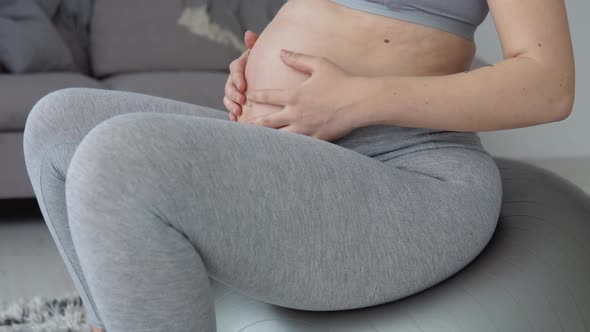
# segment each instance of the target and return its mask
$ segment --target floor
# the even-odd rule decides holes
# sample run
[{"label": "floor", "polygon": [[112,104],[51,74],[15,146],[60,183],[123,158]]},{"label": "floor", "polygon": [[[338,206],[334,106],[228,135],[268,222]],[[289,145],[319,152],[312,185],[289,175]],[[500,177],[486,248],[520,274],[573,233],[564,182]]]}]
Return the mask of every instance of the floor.
[{"label": "floor", "polygon": [[[76,291],[72,282],[67,273],[63,262],[43,220],[34,199],[26,199],[22,200],[0,200],[0,304],[10,302],[20,298],[29,299],[35,296],[55,297]],[[539,160],[534,163],[551,170],[578,184],[583,189],[590,194],[590,185],[583,181],[588,179],[585,172],[580,173],[580,161],[569,163],[559,163]],[[588,168],[583,168],[587,173]]]},{"label": "floor", "polygon": [[10,302],[20,298],[29,299],[35,296],[53,297],[76,291],[72,282],[66,271],[64,264],[45,224],[42,219],[35,200],[29,199],[25,200],[0,201],[0,303]]}]

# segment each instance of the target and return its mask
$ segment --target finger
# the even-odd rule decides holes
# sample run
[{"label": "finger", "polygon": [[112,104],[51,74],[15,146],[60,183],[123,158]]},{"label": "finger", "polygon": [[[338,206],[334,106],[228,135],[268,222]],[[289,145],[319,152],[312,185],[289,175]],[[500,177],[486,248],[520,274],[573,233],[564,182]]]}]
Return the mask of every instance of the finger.
[{"label": "finger", "polygon": [[236,86],[230,86],[230,93],[228,96],[233,102],[244,105],[243,104],[246,102],[246,96],[242,93],[238,91],[235,87]]},{"label": "finger", "polygon": [[231,80],[228,80],[228,81],[225,86],[224,91],[225,96],[227,96],[230,100],[239,104],[244,104],[246,101],[246,96],[242,93],[236,89],[236,88]]},{"label": "finger", "polygon": [[227,92],[226,93],[231,100],[235,102],[240,104],[244,104],[246,101],[246,97],[244,93],[238,90],[236,86],[232,83],[229,87]]},{"label": "finger", "polygon": [[254,45],[259,36],[259,35],[252,31],[248,30],[247,30],[245,34],[244,39],[245,43],[248,48],[248,49],[252,49],[252,48]]},{"label": "finger", "polygon": [[231,79],[231,75],[228,75],[228,78],[224,87],[224,95],[227,96],[231,96],[231,87],[233,84]]},{"label": "finger", "polygon": [[291,120],[291,117],[288,111],[283,110],[280,111],[276,112],[266,115],[258,117],[250,121],[253,124],[271,128],[279,128],[290,124]]},{"label": "finger", "polygon": [[229,67],[230,71],[230,76],[233,83],[239,91],[246,91],[245,70],[247,59],[249,54],[249,50],[246,50],[240,57],[232,62]]},{"label": "finger", "polygon": [[292,90],[288,89],[260,89],[249,92],[246,97],[247,97],[248,101],[264,104],[281,105],[287,105],[293,101],[293,94]]},{"label": "finger", "polygon": [[301,53],[293,52],[283,49],[281,49],[280,55],[281,59],[284,63],[290,67],[299,71],[311,74],[318,69],[324,58],[322,57],[315,56]]},{"label": "finger", "polygon": [[224,96],[223,101],[224,104],[227,109],[232,113],[238,116],[241,115],[241,109],[240,105],[236,104],[236,103],[231,101],[227,96]]},{"label": "finger", "polygon": [[230,112],[229,114],[228,112],[230,120],[235,122],[236,120],[237,122],[237,116],[234,114]]},{"label": "finger", "polygon": [[231,113],[233,113],[233,110],[231,106],[230,106],[231,104],[227,97],[227,96],[224,95],[223,99],[223,103],[227,110]]},{"label": "finger", "polygon": [[233,113],[234,111],[233,106],[231,106],[231,101],[226,97],[228,96],[224,96],[223,99],[223,103],[226,108],[229,112],[229,113]]}]

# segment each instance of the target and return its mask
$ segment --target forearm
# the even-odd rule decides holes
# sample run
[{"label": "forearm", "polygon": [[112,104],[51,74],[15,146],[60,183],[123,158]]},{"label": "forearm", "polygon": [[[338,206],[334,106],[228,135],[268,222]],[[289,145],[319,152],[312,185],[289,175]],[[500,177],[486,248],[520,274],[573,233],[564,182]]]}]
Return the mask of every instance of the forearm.
[{"label": "forearm", "polygon": [[353,118],[357,126],[376,125],[376,124],[458,131],[489,131],[525,127],[562,120],[570,114],[573,102],[574,86],[573,73],[551,69],[530,58],[524,57],[513,57],[500,62],[492,66],[485,66],[471,71],[441,76],[394,76],[362,77],[370,91],[360,103],[355,104]]}]

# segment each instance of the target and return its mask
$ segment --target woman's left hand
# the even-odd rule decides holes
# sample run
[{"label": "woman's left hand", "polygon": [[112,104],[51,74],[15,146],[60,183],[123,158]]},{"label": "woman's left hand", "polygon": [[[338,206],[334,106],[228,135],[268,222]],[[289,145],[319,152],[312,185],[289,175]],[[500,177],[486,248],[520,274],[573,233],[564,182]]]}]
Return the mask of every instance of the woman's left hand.
[{"label": "woman's left hand", "polygon": [[301,134],[328,141],[332,141],[345,135],[357,127],[350,107],[358,101],[362,84],[356,77],[348,74],[333,62],[326,58],[282,50],[281,58],[284,63],[294,69],[311,75],[298,87],[291,89],[261,89],[252,91],[247,94],[247,103],[251,102],[284,106],[280,111],[254,118],[245,122],[253,124]]}]

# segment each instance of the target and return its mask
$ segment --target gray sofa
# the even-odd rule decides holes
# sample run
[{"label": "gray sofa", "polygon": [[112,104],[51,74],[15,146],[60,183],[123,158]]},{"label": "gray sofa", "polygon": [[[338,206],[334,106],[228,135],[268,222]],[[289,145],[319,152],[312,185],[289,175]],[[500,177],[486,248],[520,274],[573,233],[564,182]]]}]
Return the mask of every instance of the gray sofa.
[{"label": "gray sofa", "polygon": [[[227,77],[229,63],[240,55],[240,51],[235,48],[218,43],[192,33],[177,22],[183,9],[184,0],[95,0],[89,27],[90,33],[88,52],[77,54],[79,63],[86,63],[88,67],[81,66],[81,71],[55,71],[19,74],[0,72],[0,199],[34,197],[33,191],[26,173],[22,148],[23,130],[28,113],[37,100],[51,91],[69,87],[85,87],[131,91],[155,95],[225,110],[222,101],[224,84]],[[245,27],[259,33],[268,22],[263,19],[256,22],[244,22]],[[252,1],[263,7],[270,0]]]}]

